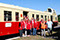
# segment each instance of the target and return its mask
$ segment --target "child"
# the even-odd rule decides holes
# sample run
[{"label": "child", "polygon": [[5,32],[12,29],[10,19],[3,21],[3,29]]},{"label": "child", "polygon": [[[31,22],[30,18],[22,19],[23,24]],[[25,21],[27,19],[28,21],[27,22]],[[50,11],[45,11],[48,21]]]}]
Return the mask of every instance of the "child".
[{"label": "child", "polygon": [[30,36],[31,32],[31,26],[32,28],[30,21],[28,21],[27,28],[27,35]]}]

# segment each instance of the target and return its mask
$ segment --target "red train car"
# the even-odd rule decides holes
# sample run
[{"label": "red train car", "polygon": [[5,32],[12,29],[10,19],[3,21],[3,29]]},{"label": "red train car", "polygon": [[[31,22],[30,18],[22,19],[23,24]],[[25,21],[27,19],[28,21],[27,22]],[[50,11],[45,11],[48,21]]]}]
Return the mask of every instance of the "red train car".
[{"label": "red train car", "polygon": [[[19,28],[19,23],[21,21],[21,19],[23,19],[24,14],[25,16],[29,16],[29,19],[31,19],[33,17],[39,20],[37,20],[38,21],[38,27],[37,30],[39,30],[40,29],[39,26],[40,26],[40,19],[43,18],[46,20],[45,18],[47,18],[47,21],[48,19],[51,19],[52,21],[56,21],[54,22],[55,24],[59,22],[57,20],[54,19],[56,17],[56,19],[57,19],[57,17],[55,13],[54,16],[48,12],[41,12],[41,11],[37,11],[38,10],[28,9],[28,8],[22,8],[22,7],[14,6],[14,5],[3,4],[3,3],[0,3],[0,36],[11,35],[11,34],[18,34],[19,32],[18,28]],[[53,17],[50,17],[52,15]],[[55,17],[54,17],[55,16]],[[52,19],[53,19],[53,20]]]}]

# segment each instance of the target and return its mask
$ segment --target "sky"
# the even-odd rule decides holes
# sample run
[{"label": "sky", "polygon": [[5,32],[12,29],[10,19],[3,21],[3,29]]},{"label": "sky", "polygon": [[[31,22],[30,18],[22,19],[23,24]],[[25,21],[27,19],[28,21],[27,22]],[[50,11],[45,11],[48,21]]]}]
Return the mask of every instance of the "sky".
[{"label": "sky", "polygon": [[22,7],[27,8],[28,8],[41,11],[47,11],[47,7],[48,9],[49,7],[55,10],[57,15],[59,15],[60,13],[60,0],[0,0],[0,3],[3,3],[13,5]]}]

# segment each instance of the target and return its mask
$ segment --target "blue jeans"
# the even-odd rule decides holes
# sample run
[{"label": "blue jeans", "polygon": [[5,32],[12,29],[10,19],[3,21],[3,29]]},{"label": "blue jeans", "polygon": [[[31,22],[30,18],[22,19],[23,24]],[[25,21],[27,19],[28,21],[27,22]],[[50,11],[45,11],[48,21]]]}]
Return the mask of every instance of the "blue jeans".
[{"label": "blue jeans", "polygon": [[36,35],[36,28],[33,28],[33,35]]},{"label": "blue jeans", "polygon": [[20,37],[22,37],[23,30],[19,30]]},{"label": "blue jeans", "polygon": [[30,31],[30,36],[31,34],[31,29]]},{"label": "blue jeans", "polygon": [[41,29],[41,33],[42,31],[41,36],[45,35],[43,36],[47,36],[45,34],[45,29]]},{"label": "blue jeans", "polygon": [[48,28],[48,32],[50,36],[50,32],[52,36],[52,29]]}]

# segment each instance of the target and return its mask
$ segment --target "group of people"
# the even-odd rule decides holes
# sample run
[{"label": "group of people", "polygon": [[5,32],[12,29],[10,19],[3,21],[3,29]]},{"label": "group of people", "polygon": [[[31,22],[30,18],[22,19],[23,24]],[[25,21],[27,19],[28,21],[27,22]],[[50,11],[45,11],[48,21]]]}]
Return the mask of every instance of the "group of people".
[{"label": "group of people", "polygon": [[[29,37],[31,35],[37,35],[37,30],[38,24],[37,20],[32,17],[30,21],[27,15],[27,18],[25,15],[22,20],[21,18],[20,26],[19,24],[19,29],[20,37],[24,37],[28,36]],[[50,22],[50,18],[46,23],[42,18],[40,22],[41,28],[40,26],[41,32],[41,36],[45,35],[43,36],[45,37],[46,36],[46,32],[45,31],[46,27],[47,27],[49,35],[50,35],[50,31],[52,34],[52,24],[53,24],[51,20]]]},{"label": "group of people", "polygon": [[41,36],[47,37],[46,36],[46,28],[49,35],[52,35],[52,27],[53,23],[52,20],[51,22],[49,18],[47,22],[45,22],[42,18],[40,22],[41,28]]}]

